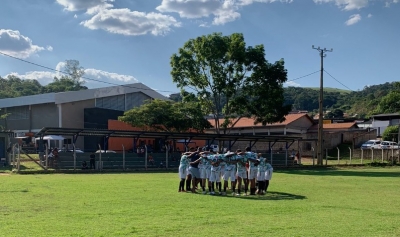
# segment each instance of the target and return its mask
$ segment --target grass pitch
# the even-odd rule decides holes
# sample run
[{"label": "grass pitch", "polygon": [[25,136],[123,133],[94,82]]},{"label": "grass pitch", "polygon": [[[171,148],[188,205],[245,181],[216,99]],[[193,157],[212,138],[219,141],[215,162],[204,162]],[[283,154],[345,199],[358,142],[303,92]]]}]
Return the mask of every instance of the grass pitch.
[{"label": "grass pitch", "polygon": [[0,175],[0,236],[263,236],[267,235],[274,236],[400,236],[400,168],[390,168],[349,169],[339,170],[292,170],[275,172],[267,195],[250,197],[215,196],[177,192],[179,180],[177,173],[71,174],[33,175]]}]

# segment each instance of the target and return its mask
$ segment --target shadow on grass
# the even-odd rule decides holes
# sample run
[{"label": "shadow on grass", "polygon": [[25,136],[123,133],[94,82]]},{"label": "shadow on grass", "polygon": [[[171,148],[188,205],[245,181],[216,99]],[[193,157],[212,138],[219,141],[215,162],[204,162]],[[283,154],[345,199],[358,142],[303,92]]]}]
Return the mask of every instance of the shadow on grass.
[{"label": "shadow on grass", "polygon": [[[258,195],[238,196],[234,196],[230,193],[229,192],[226,196],[216,195],[211,195],[213,196],[211,197],[223,198],[227,198],[242,199],[258,201],[273,200],[299,200],[306,199],[306,197],[305,196],[287,193],[281,192],[268,192],[264,195]],[[205,195],[200,193],[194,193],[198,195],[211,196],[210,194]]]},{"label": "shadow on grass", "polygon": [[30,191],[27,189],[23,189],[21,190],[10,190],[8,191],[6,190],[7,191],[1,190],[0,193],[26,193]]},{"label": "shadow on grass", "polygon": [[349,176],[370,177],[400,177],[400,169],[396,169],[398,170],[398,172],[388,171],[381,171],[378,169],[375,171],[363,171],[362,169],[356,170],[349,170],[330,168],[332,169],[313,169],[291,170],[281,170],[276,172],[281,173],[282,173],[298,175],[304,175],[325,176]]}]

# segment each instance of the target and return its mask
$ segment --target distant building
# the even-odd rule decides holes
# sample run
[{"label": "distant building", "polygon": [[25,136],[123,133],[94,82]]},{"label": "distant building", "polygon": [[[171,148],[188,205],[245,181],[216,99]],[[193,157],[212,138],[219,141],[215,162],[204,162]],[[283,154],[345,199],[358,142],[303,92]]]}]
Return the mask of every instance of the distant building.
[{"label": "distant building", "polygon": [[380,114],[371,116],[372,124],[372,128],[373,128],[377,130],[377,136],[382,136],[383,133],[388,126],[400,125],[400,114],[398,113],[392,113],[390,114]]},{"label": "distant building", "polygon": [[[27,133],[35,133],[44,127],[77,128],[107,128],[108,124],[108,119],[117,119],[123,112],[142,105],[146,99],[160,99],[167,100],[169,99],[141,83],[135,83],[124,85],[76,91],[54,93],[50,93],[14,98],[0,99],[0,107],[2,113],[9,113],[9,116],[4,120],[0,120],[0,124],[6,129],[15,131],[15,136],[23,136]],[[97,141],[88,142],[91,138],[87,138],[79,137],[77,141],[76,146],[82,149],[88,149],[86,145],[90,145],[90,149],[96,149]]]}]

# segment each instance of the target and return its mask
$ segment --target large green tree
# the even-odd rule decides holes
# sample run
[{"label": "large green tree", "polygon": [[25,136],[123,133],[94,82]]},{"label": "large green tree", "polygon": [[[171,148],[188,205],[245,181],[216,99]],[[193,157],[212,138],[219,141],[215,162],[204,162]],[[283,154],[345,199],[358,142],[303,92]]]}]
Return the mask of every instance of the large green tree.
[{"label": "large green tree", "polygon": [[84,73],[84,68],[79,65],[79,61],[77,60],[66,60],[64,66],[63,74],[60,78],[56,77],[55,76],[53,82],[44,87],[46,92],[56,92],[75,91],[89,89],[84,85],[85,81],[81,79],[85,72]]},{"label": "large green tree", "polygon": [[265,53],[263,45],[259,45],[252,47],[246,45],[243,35],[238,32],[228,36],[223,36],[220,32],[188,40],[179,51],[171,56],[172,77],[173,81],[181,91],[183,102],[190,101],[199,101],[203,114],[212,114],[215,121],[215,129],[217,133],[228,133],[230,128],[243,117],[254,117],[256,123],[266,124],[284,120],[284,116],[291,110],[291,105],[284,105],[283,84],[287,79],[287,72],[284,66],[284,61],[280,60],[274,63],[269,63],[265,58]]},{"label": "large green tree", "polygon": [[204,118],[201,112],[199,104],[194,102],[186,103],[176,102],[156,99],[147,101],[142,106],[134,108],[125,112],[123,116],[119,117],[119,120],[127,123],[134,127],[140,128],[144,130],[152,131],[175,132],[188,132],[191,128],[201,133],[205,129],[211,128],[211,124]]}]

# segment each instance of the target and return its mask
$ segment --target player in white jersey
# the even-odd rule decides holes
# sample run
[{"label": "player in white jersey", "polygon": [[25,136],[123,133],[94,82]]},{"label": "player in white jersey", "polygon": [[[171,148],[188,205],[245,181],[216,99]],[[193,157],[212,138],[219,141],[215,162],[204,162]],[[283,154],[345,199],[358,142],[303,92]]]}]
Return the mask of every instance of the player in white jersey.
[{"label": "player in white jersey", "polygon": [[255,195],[256,189],[256,184],[257,170],[258,161],[257,158],[257,154],[253,152],[252,152],[250,147],[246,147],[246,151],[245,154],[247,158],[249,165],[248,178],[248,182],[250,182],[250,195]]},{"label": "player in white jersey", "polygon": [[225,161],[226,163],[225,170],[223,175],[224,185],[224,190],[223,195],[226,195],[226,190],[228,186],[228,182],[230,178],[231,183],[232,193],[235,193],[235,189],[236,173],[236,166],[235,153],[233,152],[227,152],[224,156]]},{"label": "player in white jersey", "polygon": [[237,150],[235,160],[236,158],[237,172],[236,174],[237,178],[237,196],[240,196],[240,194],[242,186],[242,181],[244,181],[245,187],[245,195],[247,195],[247,184],[246,186],[247,180],[247,173],[246,168],[247,158],[243,153],[241,150]]},{"label": "player in white jersey", "polygon": [[215,183],[218,189],[219,187],[219,191],[221,194],[221,182],[220,178],[221,174],[220,175],[221,169],[220,162],[221,162],[219,153],[215,155],[213,155],[211,159],[211,173],[210,178],[211,186],[211,190],[210,194],[213,195],[215,195],[215,190],[214,185]]},{"label": "player in white jersey", "polygon": [[189,165],[189,161],[190,161],[187,155],[189,153],[183,153],[180,160],[179,171],[180,182],[179,185],[179,191],[177,192],[185,192],[184,188],[185,180],[185,179],[187,175],[187,168]]},{"label": "player in white jersey", "polygon": [[266,167],[266,158],[262,157],[262,154],[260,153],[257,154],[258,158],[257,175],[258,188],[257,193],[261,195],[264,194],[265,183]]},{"label": "player in white jersey", "polygon": [[200,158],[199,168],[201,181],[201,185],[203,193],[204,194],[206,194],[205,186],[207,180],[208,182],[208,188],[210,189],[209,177],[210,171],[207,171],[211,169],[211,164],[209,158],[210,153],[206,152],[204,152]]},{"label": "player in white jersey", "polygon": [[273,169],[272,165],[267,161],[269,160],[266,160],[266,165],[265,163],[266,169],[265,182],[264,193],[266,193],[271,179],[272,179]]}]

